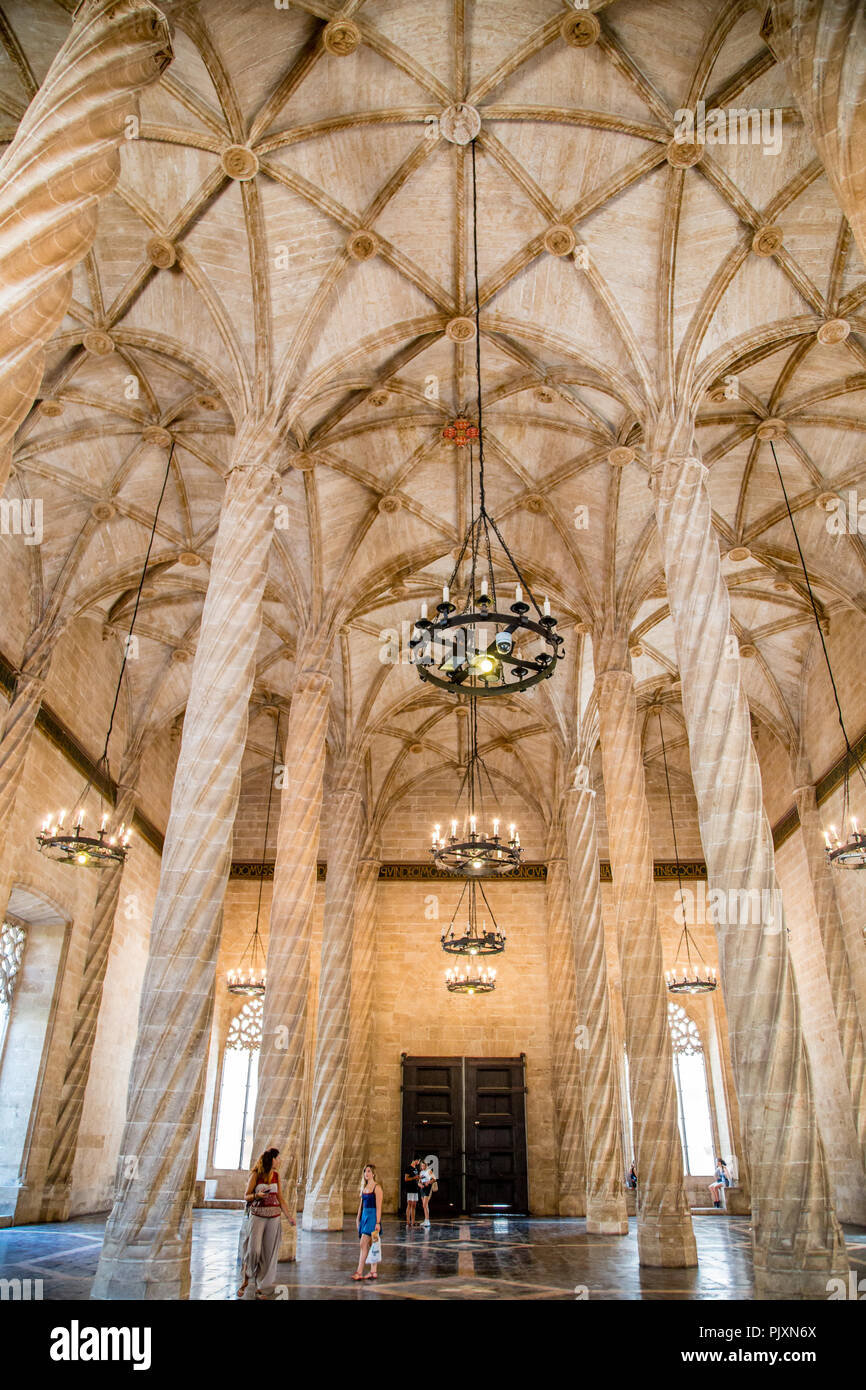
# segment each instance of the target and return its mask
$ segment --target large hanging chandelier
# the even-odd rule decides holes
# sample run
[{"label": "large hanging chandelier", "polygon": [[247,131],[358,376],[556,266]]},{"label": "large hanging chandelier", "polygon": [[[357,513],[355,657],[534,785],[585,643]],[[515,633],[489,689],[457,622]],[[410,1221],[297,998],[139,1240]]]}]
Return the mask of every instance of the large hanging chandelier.
[{"label": "large hanging chandelier", "polygon": [[793,532],[809,598],[830,680],[846,751],[843,785],[841,832],[833,825],[825,833],[826,851],[829,862],[843,868],[854,869],[866,869],[866,836],[850,809],[850,774],[853,765],[866,787],[866,774],[860,759],[850,743],[843,717],[838,692],[826,643],[804,556],[774,444],[770,438],[770,446]]},{"label": "large hanging chandelier", "polygon": [[[699,994],[712,992],[719,987],[715,967],[706,965],[699,947],[688,929],[686,910],[682,881],[682,870],[679,858],[672,798],[660,710],[656,708],[663,760],[676,865],[676,873],[683,923],[683,927],[677,949],[677,962],[672,970],[665,971],[665,978],[668,991],[674,994]],[[692,951],[700,960],[692,960]]]},{"label": "large hanging chandelier", "polygon": [[[455,809],[457,813],[451,821],[449,835],[443,836],[440,825],[434,825],[431,850],[434,866],[444,872],[476,879],[495,877],[515,870],[521,862],[522,851],[516,826],[510,823],[507,840],[500,830],[502,819],[489,813],[496,808],[492,778],[478,749],[477,708],[473,703],[470,712],[470,746],[465,770],[458,792]],[[485,806],[485,779],[488,785],[493,807]]]},{"label": "large hanging chandelier", "polygon": [[255,925],[249,941],[242,954],[238,967],[228,970],[226,980],[227,989],[231,994],[253,997],[264,996],[266,989],[266,955],[260,932],[260,925],[270,818],[279,746],[279,710],[275,705],[272,709],[275,719],[275,732],[259,878],[259,886]]},{"label": "large hanging chandelier", "polygon": [[[476,146],[472,140],[473,241],[475,292],[475,343],[477,406],[477,428],[461,418],[454,426],[456,444],[470,443],[471,521],[449,580],[442,588],[442,601],[436,605],[437,617],[430,619],[426,600],[415,623],[416,634],[410,640],[411,657],[422,680],[446,690],[474,697],[506,695],[527,689],[550,677],[564,653],[547,597],[540,606],[486,505],[482,404],[480,312],[477,225]],[[515,600],[511,603],[497,590],[491,537],[495,537],[510,568]],[[457,594],[458,573],[465,558],[468,562],[468,578],[463,596]],[[476,435],[478,473],[477,512],[474,475]],[[457,438],[457,425],[466,426]]]},{"label": "large hanging chandelier", "polygon": [[[505,937],[498,927],[491,907],[481,884],[477,884],[473,881],[466,881],[449,925],[443,932],[441,939],[442,950],[447,954],[471,958],[501,954],[505,948]],[[476,897],[476,891],[480,893],[490,917],[493,929],[488,929],[486,919],[483,917],[479,927]],[[465,927],[461,922],[460,935],[454,930],[463,900],[467,898],[467,916]]]},{"label": "large hanging chandelier", "polygon": [[[39,850],[54,861],[98,869],[125,863],[131,840],[131,828],[124,823],[116,827],[112,821],[113,807],[109,800],[111,781],[108,751],[125,671],[133,645],[132,639],[161,507],[165,493],[174,453],[172,441],[136,595],[102,753],[93,776],[88,778],[68,818],[66,810],[46,816],[36,837]],[[92,812],[87,804],[92,792],[97,805]]]}]

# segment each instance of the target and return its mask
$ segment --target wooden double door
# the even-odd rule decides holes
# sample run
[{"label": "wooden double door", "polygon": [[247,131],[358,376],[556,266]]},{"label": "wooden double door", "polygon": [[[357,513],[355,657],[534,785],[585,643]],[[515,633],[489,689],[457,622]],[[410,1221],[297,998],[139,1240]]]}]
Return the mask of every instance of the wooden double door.
[{"label": "wooden double door", "polygon": [[[432,1206],[435,1216],[462,1215],[528,1214],[528,1187],[525,1110],[525,1058],[439,1058],[403,1056],[402,1085],[403,1109],[401,1159],[401,1180],[413,1157],[435,1156],[438,1162],[438,1189]],[[407,1185],[402,1183],[400,1210],[405,1210]]]}]

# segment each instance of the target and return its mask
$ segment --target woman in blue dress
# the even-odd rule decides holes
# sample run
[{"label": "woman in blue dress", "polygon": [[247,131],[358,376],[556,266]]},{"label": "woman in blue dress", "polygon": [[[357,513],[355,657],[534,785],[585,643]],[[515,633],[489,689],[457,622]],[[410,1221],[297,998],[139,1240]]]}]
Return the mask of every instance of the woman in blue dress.
[{"label": "woman in blue dress", "polygon": [[373,1239],[380,1237],[383,1190],[376,1180],[376,1169],[371,1163],[364,1167],[357,1221],[360,1245],[358,1270],[352,1276],[352,1280],[376,1280],[378,1276],[378,1265],[372,1265],[368,1273],[364,1273],[365,1262]]}]

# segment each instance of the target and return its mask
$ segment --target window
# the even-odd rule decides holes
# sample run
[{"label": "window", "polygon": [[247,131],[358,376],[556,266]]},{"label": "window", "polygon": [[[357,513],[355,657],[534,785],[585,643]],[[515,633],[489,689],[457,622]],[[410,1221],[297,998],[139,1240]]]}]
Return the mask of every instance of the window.
[{"label": "window", "polygon": [[23,927],[6,922],[0,929],[0,1055],[1,1057],[11,1010],[13,995],[23,956],[26,937]]},{"label": "window", "polygon": [[224,1056],[214,1157],[214,1167],[228,1169],[246,1169],[250,1167],[257,1084],[259,1050],[261,1045],[263,1005],[261,999],[250,999],[230,1024]]},{"label": "window", "polygon": [[679,1124],[686,1174],[712,1175],[715,1169],[712,1130],[703,1048],[697,1027],[682,1006],[668,1002],[668,1019],[673,1045],[673,1065],[677,1091]]}]

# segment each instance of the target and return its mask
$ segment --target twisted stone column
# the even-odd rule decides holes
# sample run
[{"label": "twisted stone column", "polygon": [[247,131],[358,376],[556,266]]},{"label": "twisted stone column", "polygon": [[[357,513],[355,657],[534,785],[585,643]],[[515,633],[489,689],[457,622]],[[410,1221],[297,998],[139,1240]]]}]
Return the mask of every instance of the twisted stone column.
[{"label": "twisted stone column", "polygon": [[320,971],[307,1181],[303,1220],[305,1230],[341,1230],[343,1218],[343,1164],[349,1058],[349,1027],[354,927],[362,806],[357,767],[344,768],[344,780],[334,793],[328,856],[328,869]]},{"label": "twisted stone column", "polygon": [[866,11],[861,0],[772,0],[772,50],[783,60],[791,90],[840,206],[848,220],[862,257],[866,260]]},{"label": "twisted stone column", "polygon": [[565,797],[565,811],[576,1002],[579,1030],[576,1039],[583,1098],[587,1233],[628,1233],[628,1223],[620,1148],[619,1117],[620,1100],[614,1037],[611,1025],[608,972],[601,902],[594,791],[588,786],[575,786]]},{"label": "twisted stone column", "polygon": [[192,674],[153,919],[119,1167],[118,1189],[92,1291],[93,1298],[188,1298],[192,1202],[212,1012],[222,904],[230,867],[232,834],[240,787],[240,766],[245,744],[278,482],[273,457],[279,444],[271,423],[250,419],[239,433],[224,498]]},{"label": "twisted stone column", "polygon": [[[97,1030],[105,977],[123,876],[123,865],[116,865],[103,871],[98,888],[62,1088],[46,1178],[41,1217],[42,1221],[64,1221],[68,1219],[74,1161]],[[137,797],[136,783],[140,769],[140,761],[125,768],[119,780],[114,819],[116,823],[131,824]]]},{"label": "twisted stone column", "polygon": [[349,1047],[350,1067],[346,1114],[343,1187],[345,1213],[356,1213],[362,1171],[366,1162],[375,1160],[371,1150],[370,1116],[373,1069],[374,1027],[373,1023],[377,894],[380,860],[372,856],[361,859],[358,870],[352,962]]},{"label": "twisted stone column", "polygon": [[0,737],[0,843],[5,841],[32,736],[43,697],[47,672],[57,635],[56,631],[49,637],[40,639],[29,649],[17,678],[13,695],[2,722]]},{"label": "twisted stone column", "polygon": [[[729,595],[722,575],[704,467],[697,458],[674,450],[684,438],[690,444],[690,426],[681,422],[677,432],[656,436],[653,479],[670,609],[673,617],[692,772],[709,882],[733,908],[716,927],[721,975],[730,1027],[732,1061],[752,1185],[752,1221],[756,1291],[759,1298],[826,1298],[826,1280],[848,1270],[843,1240],[832,1206],[801,1029],[799,1007],[789,963],[783,912],[777,896],[772,836],[763,807],[760,771],[752,741],[748,705],[741,686],[738,657],[731,644]],[[746,921],[737,921],[742,893],[750,903]]]},{"label": "twisted stone column", "polygon": [[557,1140],[558,1212],[563,1218],[586,1215],[586,1176],[584,1150],[584,1121],[577,1045],[579,1041],[569,889],[568,869],[564,856],[564,834],[559,825],[552,835],[547,863],[547,967],[553,1089]]},{"label": "twisted stone column", "polygon": [[862,1154],[866,1157],[866,1057],[840,912],[836,898],[831,867],[827,860],[821,818],[818,811],[815,786],[809,783],[794,789],[801,831],[834,1008],[857,1136]]},{"label": "twisted stone column", "polygon": [[[649,820],[633,677],[630,670],[607,666],[597,677],[598,704],[609,843],[614,888],[638,1180],[637,1201],[638,1248],[640,1264],[683,1267],[697,1264],[696,1248],[685,1191],[660,933],[658,929]],[[618,651],[610,656],[611,663],[627,663],[627,653]]]},{"label": "twisted stone column", "polygon": [[28,412],[39,388],[44,368],[44,345],[62,321],[72,294],[72,270],[93,245],[99,201],[115,187],[120,170],[120,148],[130,129],[129,118],[137,119],[137,93],[157,80],[172,59],[169,25],[160,11],[146,0],[91,0],[78,11],[71,30],[0,163],[0,492],[8,477],[9,453],[3,447]]},{"label": "twisted stone column", "polygon": [[[254,1130],[256,1155],[272,1144],[281,1150],[284,1196],[293,1210],[297,1200],[297,1182],[303,1175],[305,1066],[312,924],[315,904],[322,796],[331,679],[320,669],[305,669],[298,677],[293,691],[286,744],[286,777],[281,798],[272,901],[268,934],[267,975]],[[280,1260],[295,1260],[297,1252],[297,1228],[282,1222]],[[326,651],[308,635],[298,646],[325,666]],[[295,1180],[290,1184],[287,1163],[291,1162]]]}]

